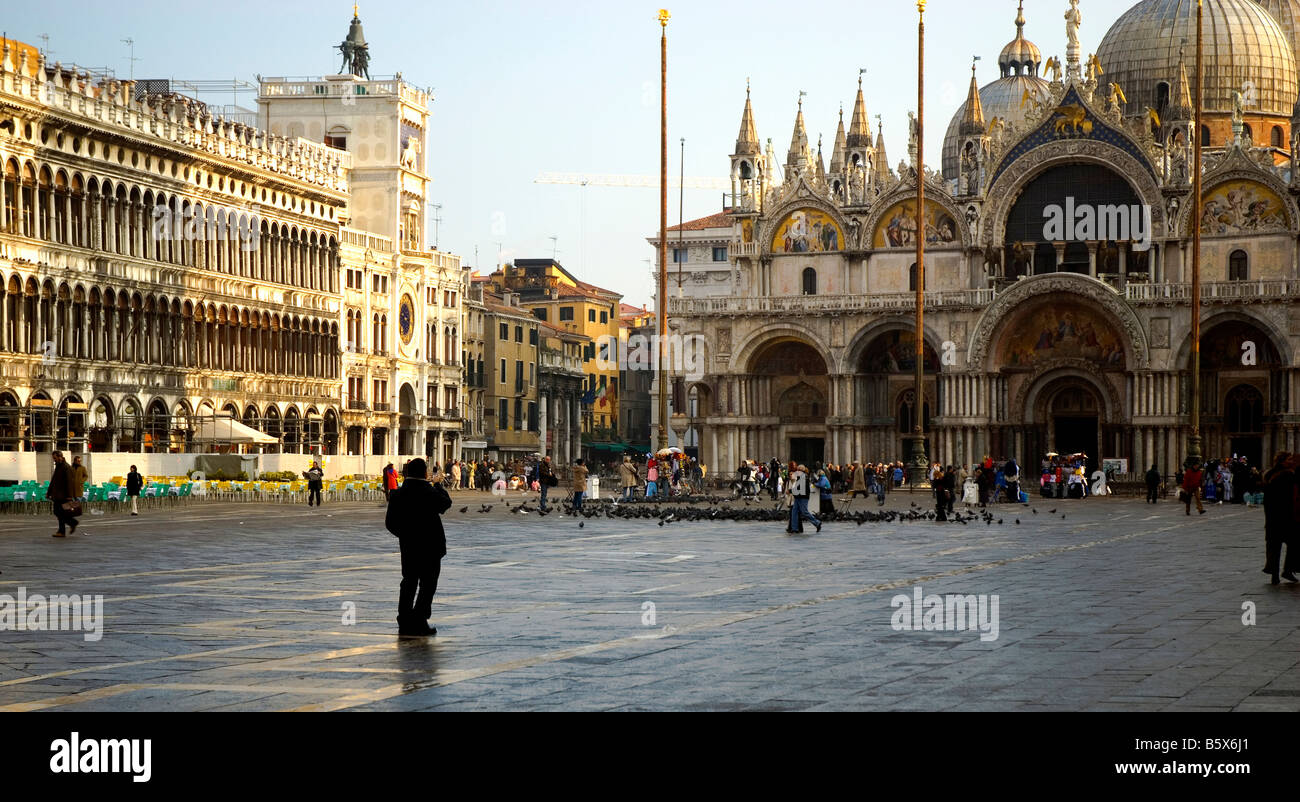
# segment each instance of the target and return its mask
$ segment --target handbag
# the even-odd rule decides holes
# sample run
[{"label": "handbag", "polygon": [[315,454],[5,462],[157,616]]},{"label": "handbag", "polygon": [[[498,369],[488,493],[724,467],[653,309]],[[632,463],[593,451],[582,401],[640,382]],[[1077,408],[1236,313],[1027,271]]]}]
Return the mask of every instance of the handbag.
[{"label": "handbag", "polygon": [[81,503],[77,500],[74,499],[63,502],[61,506],[63,510],[73,517],[77,517],[83,514],[83,509]]}]

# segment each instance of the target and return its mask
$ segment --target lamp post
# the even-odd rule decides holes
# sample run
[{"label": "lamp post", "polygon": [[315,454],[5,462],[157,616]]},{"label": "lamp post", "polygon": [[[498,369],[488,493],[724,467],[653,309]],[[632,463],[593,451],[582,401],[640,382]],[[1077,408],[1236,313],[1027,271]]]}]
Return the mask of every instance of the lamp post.
[{"label": "lamp post", "polygon": [[658,330],[660,339],[658,374],[658,449],[668,448],[668,433],[666,352],[662,345],[667,339],[667,270],[666,266],[667,236],[667,162],[668,158],[667,117],[667,56],[666,25],[671,15],[666,9],[659,9],[658,18],[661,28],[661,138],[660,217],[658,294]]},{"label": "lamp post", "polygon": [[1200,407],[1200,319],[1201,289],[1200,283],[1202,180],[1202,90],[1204,73],[1203,58],[1203,15],[1202,0],[1197,0],[1196,79],[1194,99],[1193,206],[1190,219],[1192,224],[1191,352],[1190,429],[1187,441],[1186,466],[1201,462]]},{"label": "lamp post", "polygon": [[906,438],[909,490],[914,489],[927,479],[929,460],[925,442],[924,397],[924,292],[925,280],[924,251],[926,238],[924,169],[924,15],[926,0],[917,0],[918,18],[918,108],[916,120],[916,161],[915,165],[916,185],[916,282],[915,313],[914,420],[911,434]]}]

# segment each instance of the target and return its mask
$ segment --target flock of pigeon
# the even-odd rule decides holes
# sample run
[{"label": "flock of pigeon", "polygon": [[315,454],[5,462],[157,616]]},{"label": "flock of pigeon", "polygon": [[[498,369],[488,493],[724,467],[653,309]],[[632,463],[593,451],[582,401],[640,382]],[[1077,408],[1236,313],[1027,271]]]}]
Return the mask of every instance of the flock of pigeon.
[{"label": "flock of pigeon", "polygon": [[[716,496],[693,496],[676,499],[671,503],[651,502],[586,502],[577,515],[584,519],[597,518],[638,520],[656,520],[661,527],[671,523],[725,520],[753,522],[788,522],[791,512],[785,504],[746,499],[742,504],[724,505],[728,498]],[[907,510],[842,510],[825,519],[841,523],[888,523],[934,521],[938,520],[935,510],[912,502]],[[1005,517],[998,517],[988,510],[972,510],[965,513],[958,509],[946,517],[946,522],[965,525],[982,523],[987,526],[1005,524]],[[566,500],[559,504],[543,510],[524,501],[512,506],[509,501],[503,502],[511,514],[544,516],[557,512],[564,516],[575,515],[571,501]],[[486,514],[494,508],[495,504],[479,504],[476,514]],[[459,514],[471,514],[472,504],[459,507]],[[1020,525],[1022,520],[1016,517],[1013,524]],[[1037,515],[1039,510],[1031,508],[1032,514]],[[1058,510],[1052,509],[1049,514],[1055,515]],[[585,524],[580,519],[579,528]]]}]

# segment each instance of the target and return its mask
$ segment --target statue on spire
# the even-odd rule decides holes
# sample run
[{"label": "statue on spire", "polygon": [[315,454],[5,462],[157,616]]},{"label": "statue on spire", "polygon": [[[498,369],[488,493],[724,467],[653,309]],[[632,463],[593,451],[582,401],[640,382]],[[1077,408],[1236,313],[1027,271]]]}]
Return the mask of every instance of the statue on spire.
[{"label": "statue on spire", "polygon": [[1080,63],[1081,48],[1078,30],[1081,24],[1081,14],[1078,7],[1079,0],[1070,0],[1070,7],[1065,14],[1067,41],[1067,77],[1076,79],[1080,77]]},{"label": "statue on spire", "polygon": [[354,4],[354,16],[345,39],[336,49],[341,51],[343,58],[343,64],[339,71],[339,75],[347,72],[358,77],[363,77],[370,81],[368,66],[369,59],[368,46],[365,40],[358,14],[357,4]]}]

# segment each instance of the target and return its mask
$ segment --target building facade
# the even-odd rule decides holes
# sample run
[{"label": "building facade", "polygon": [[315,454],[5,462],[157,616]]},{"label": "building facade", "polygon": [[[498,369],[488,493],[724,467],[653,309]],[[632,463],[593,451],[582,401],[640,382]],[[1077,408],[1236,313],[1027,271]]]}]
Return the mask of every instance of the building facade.
[{"label": "building facade", "polygon": [[580,413],[583,432],[589,444],[604,446],[616,440],[618,426],[619,370],[612,351],[618,342],[620,322],[619,314],[620,294],[577,279],[553,259],[518,259],[498,270],[487,278],[494,291],[518,293],[521,306],[531,311],[538,319],[565,330],[582,334],[589,340],[583,358],[586,380]]},{"label": "building facade", "polygon": [[461,456],[462,296],[465,280],[459,257],[428,248],[426,226],[431,182],[427,152],[430,93],[396,77],[369,77],[369,50],[358,18],[354,15],[347,39],[355,52],[366,52],[364,63],[350,62],[351,71],[319,78],[260,78],[258,102],[261,126],[276,136],[321,143],[351,156],[350,187],[340,257],[344,276],[339,326],[343,332],[342,399],[346,448],[349,454],[421,455],[443,461]]},{"label": "building facade", "polygon": [[345,152],[219,119],[200,102],[174,94],[147,92],[142,85],[48,63],[31,47],[6,40],[0,63],[0,262],[4,293],[0,308],[0,446],[5,450],[203,451],[232,445],[201,437],[204,421],[227,415],[276,438],[265,450],[332,453],[339,447],[339,226],[348,204],[351,157]]},{"label": "building facade", "polygon": [[[838,137],[829,170],[810,149],[800,109],[781,181],[775,180],[770,150],[761,149],[748,97],[732,161],[731,255],[738,277],[736,297],[670,301],[670,318],[708,343],[706,376],[685,388],[706,464],[733,467],[741,458],[850,461],[904,459],[903,438],[922,415],[932,460],[966,464],[987,455],[1033,461],[1052,451],[1126,460],[1132,473],[1154,464],[1168,474],[1185,458],[1190,413],[1192,230],[1201,233],[1200,428],[1209,459],[1241,454],[1257,465],[1299,445],[1300,219],[1297,156],[1295,29],[1290,3],[1206,0],[1205,129],[1194,132],[1188,75],[1191,55],[1175,43],[1195,40],[1195,4],[1142,0],[1110,27],[1095,57],[1083,58],[1074,19],[1067,17],[1064,54],[1046,62],[1024,35],[1023,11],[1017,16],[1017,34],[998,59],[1002,76],[1046,77],[1016,100],[1020,116],[989,112],[973,71],[966,101],[949,130],[944,173],[915,169],[915,128],[909,161],[890,170],[880,142],[872,149],[864,99],[860,87],[847,134]],[[922,398],[915,395],[915,242],[926,236]],[[1202,216],[1191,220],[1192,135],[1204,141]],[[1253,105],[1244,103],[1238,74],[1256,75]],[[926,182],[923,232],[916,225],[917,180]]]},{"label": "building facade", "polygon": [[486,311],[484,357],[488,368],[483,396],[487,455],[490,459],[508,462],[522,461],[539,453],[538,366],[539,344],[539,321],[527,310],[521,307],[517,295],[509,293],[499,296],[485,292],[483,302]]}]

